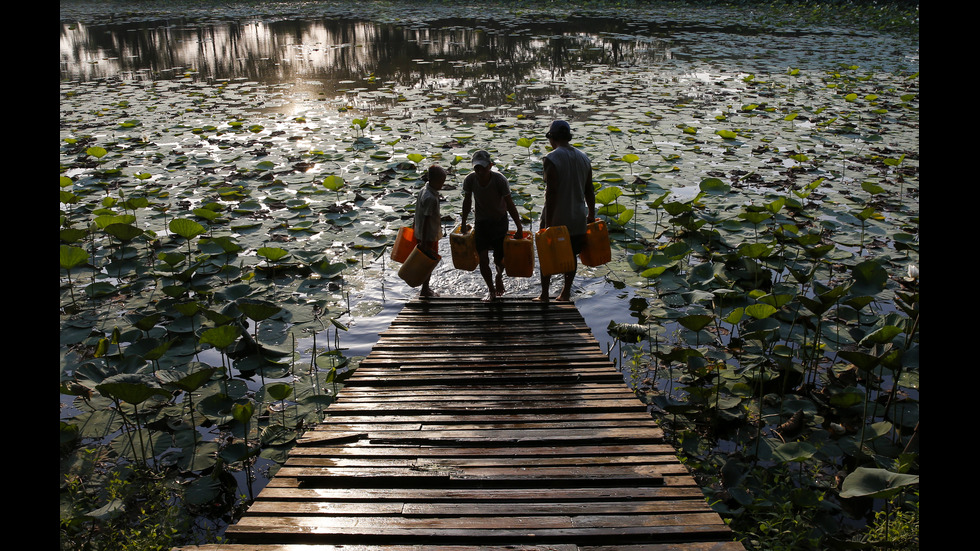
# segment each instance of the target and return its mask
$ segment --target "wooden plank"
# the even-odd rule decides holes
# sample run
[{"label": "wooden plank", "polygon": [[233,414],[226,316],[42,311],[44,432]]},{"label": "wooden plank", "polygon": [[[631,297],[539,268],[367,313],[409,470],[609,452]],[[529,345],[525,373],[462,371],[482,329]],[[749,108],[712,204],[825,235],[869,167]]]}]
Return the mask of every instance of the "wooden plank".
[{"label": "wooden plank", "polygon": [[428,458],[450,458],[465,460],[470,457],[519,459],[525,457],[583,458],[602,457],[612,460],[621,456],[639,455],[650,458],[665,456],[676,460],[676,452],[672,446],[665,444],[630,444],[555,446],[544,446],[526,447],[522,446],[485,448],[467,447],[453,447],[397,446],[381,445],[366,440],[337,446],[309,446],[296,448],[289,457],[335,457],[339,458],[360,457],[366,458],[377,457],[408,457],[422,460]]},{"label": "wooden plank", "polygon": [[233,543],[199,547],[203,551],[420,551],[474,551],[492,548],[562,551],[667,551],[737,551],[743,549],[705,499],[652,418],[602,351],[576,308],[570,303],[544,305],[521,298],[489,304],[465,297],[411,301],[394,320],[327,409],[323,423],[306,433],[239,522],[225,531]]},{"label": "wooden plank", "polygon": [[730,537],[730,531],[717,514],[710,512],[686,514],[588,515],[578,516],[528,516],[430,517],[296,516],[246,516],[235,526],[239,539],[248,536],[256,543],[273,541],[280,542],[313,543],[324,537],[340,542],[394,543],[398,541],[419,540],[431,544],[470,542],[498,546],[505,542],[527,540],[556,543],[598,544],[611,539],[625,543],[674,541],[679,538],[714,539]]},{"label": "wooden plank", "polygon": [[452,488],[316,488],[300,487],[297,479],[277,477],[257,496],[256,502],[265,500],[286,501],[310,501],[343,503],[365,501],[369,502],[391,500],[403,502],[452,503],[483,503],[490,504],[501,502],[519,506],[541,502],[558,503],[599,502],[610,501],[631,503],[642,500],[693,501],[706,506],[701,490],[693,485],[686,487],[649,486],[620,488],[603,488],[599,487],[581,488]]},{"label": "wooden plank", "polygon": [[[282,501],[262,500],[255,503],[250,509],[250,514],[276,516],[359,516],[402,515],[416,517],[445,517],[490,515],[497,516],[513,515],[515,507],[513,503],[476,504],[463,502],[406,502],[393,500],[366,502],[362,501],[326,504],[321,502],[299,501]],[[676,514],[709,511],[702,501],[661,500],[657,501],[632,501],[625,506],[619,501],[598,501],[582,503],[543,502],[522,504],[520,508],[522,516],[530,516],[632,514]]]}]

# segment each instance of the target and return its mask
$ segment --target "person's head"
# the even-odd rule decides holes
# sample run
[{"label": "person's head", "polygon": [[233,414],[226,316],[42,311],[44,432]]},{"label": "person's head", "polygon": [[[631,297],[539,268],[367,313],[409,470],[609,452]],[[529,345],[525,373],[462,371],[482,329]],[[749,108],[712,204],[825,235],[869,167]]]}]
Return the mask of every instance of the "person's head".
[{"label": "person's head", "polygon": [[427,174],[427,182],[429,186],[436,190],[441,189],[447,177],[446,171],[441,166],[433,164],[429,168]]},{"label": "person's head", "polygon": [[479,150],[472,155],[472,163],[475,171],[479,172],[488,171],[493,164],[493,162],[488,152],[484,150]]},{"label": "person's head", "polygon": [[554,142],[566,142],[570,140],[572,136],[570,127],[568,123],[562,120],[554,120],[551,125],[548,132],[546,133],[546,137]]}]

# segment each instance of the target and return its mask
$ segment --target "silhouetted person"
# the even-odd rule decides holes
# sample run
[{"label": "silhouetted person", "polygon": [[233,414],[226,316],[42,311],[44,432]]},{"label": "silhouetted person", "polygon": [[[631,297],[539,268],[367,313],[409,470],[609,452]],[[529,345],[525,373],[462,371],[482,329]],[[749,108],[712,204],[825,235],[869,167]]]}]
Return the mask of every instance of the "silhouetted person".
[{"label": "silhouetted person", "polygon": [[[592,166],[587,154],[570,145],[571,129],[566,121],[555,120],[546,135],[553,150],[544,157],[543,164],[545,187],[545,201],[540,228],[544,229],[554,226],[566,226],[569,232],[573,253],[576,259],[585,244],[587,225],[595,219],[595,197],[592,179]],[[563,287],[556,300],[570,301],[571,287],[577,268],[577,259],[574,270],[564,274]],[[550,301],[550,276],[542,275],[542,290],[538,300]]]},{"label": "silhouetted person", "polygon": [[[442,189],[447,176],[446,170],[437,165],[431,165],[428,170],[426,184],[417,196],[414,224],[414,233],[418,243],[418,247],[438,255],[438,245],[441,234],[440,208],[438,191]],[[421,285],[420,297],[429,297],[438,296],[430,288],[429,277]]]},{"label": "silhouetted person", "polygon": [[[499,172],[492,171],[493,162],[488,152],[480,149],[472,157],[474,172],[466,176],[463,182],[462,226],[465,226],[471,207],[475,205],[474,224],[475,242],[480,260],[480,270],[489,290],[486,300],[493,300],[504,293],[503,275],[503,240],[508,230],[508,214],[515,220],[517,236],[523,231],[519,215],[512,199],[508,181],[504,175]],[[494,250],[494,262],[497,270],[495,282],[489,263],[489,250]]]}]

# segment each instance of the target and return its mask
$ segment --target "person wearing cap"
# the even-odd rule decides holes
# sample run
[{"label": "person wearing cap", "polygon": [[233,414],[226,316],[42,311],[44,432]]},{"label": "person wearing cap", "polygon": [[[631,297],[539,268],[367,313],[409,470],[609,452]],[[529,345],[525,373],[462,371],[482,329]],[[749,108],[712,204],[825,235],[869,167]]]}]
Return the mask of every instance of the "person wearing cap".
[{"label": "person wearing cap", "polygon": [[[480,272],[486,283],[489,291],[486,300],[493,300],[504,293],[503,275],[503,240],[508,230],[508,213],[515,223],[518,236],[523,231],[520,216],[512,199],[508,180],[503,174],[492,170],[493,162],[488,151],[480,150],[473,154],[472,160],[474,172],[467,175],[463,182],[462,225],[465,227],[470,211],[474,210],[474,223],[475,243],[480,259]],[[489,250],[494,250],[494,261],[497,271],[495,281],[489,263]]]},{"label": "person wearing cap", "polygon": [[[569,233],[575,259],[583,248],[586,237],[587,225],[595,220],[595,190],[593,186],[591,161],[585,153],[569,144],[572,136],[569,124],[562,120],[555,120],[546,135],[553,150],[543,158],[543,169],[545,185],[545,201],[541,217],[540,229],[556,226],[566,226]],[[577,262],[574,270],[564,274],[564,284],[556,300],[570,301],[572,283],[577,269]],[[542,291],[537,300],[546,301],[550,300],[550,276],[542,275]]]},{"label": "person wearing cap", "polygon": [[[442,232],[440,216],[439,196],[438,192],[442,189],[447,176],[446,170],[438,165],[431,165],[425,175],[426,184],[417,196],[414,221],[414,233],[420,248],[438,255],[439,240]],[[421,285],[420,297],[433,297],[438,295],[430,289],[430,279],[428,276]]]}]

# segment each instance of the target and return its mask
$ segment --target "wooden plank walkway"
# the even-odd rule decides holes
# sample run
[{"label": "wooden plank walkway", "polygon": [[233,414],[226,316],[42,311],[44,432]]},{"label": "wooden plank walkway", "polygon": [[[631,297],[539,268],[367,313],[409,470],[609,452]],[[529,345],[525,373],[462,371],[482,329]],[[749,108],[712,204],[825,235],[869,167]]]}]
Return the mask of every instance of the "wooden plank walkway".
[{"label": "wooden plank walkway", "polygon": [[541,304],[528,299],[506,299],[490,305],[474,298],[450,297],[409,302],[390,325],[327,410],[328,419],[305,436],[240,521],[225,532],[232,543],[184,548],[212,551],[253,551],[414,550],[469,551],[495,548],[562,551],[663,550],[692,551],[743,551],[719,515],[714,513],[654,421],[599,346],[578,310],[570,303]]}]

